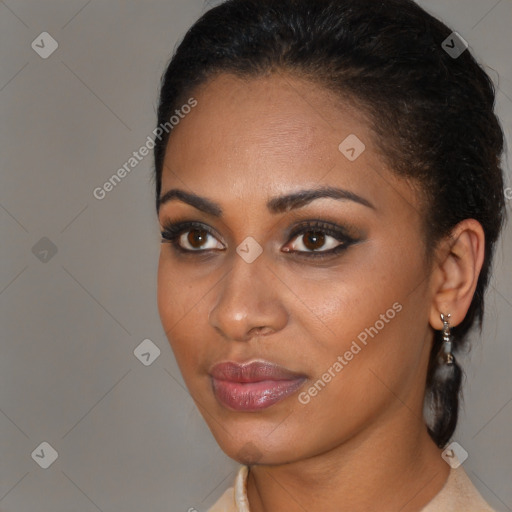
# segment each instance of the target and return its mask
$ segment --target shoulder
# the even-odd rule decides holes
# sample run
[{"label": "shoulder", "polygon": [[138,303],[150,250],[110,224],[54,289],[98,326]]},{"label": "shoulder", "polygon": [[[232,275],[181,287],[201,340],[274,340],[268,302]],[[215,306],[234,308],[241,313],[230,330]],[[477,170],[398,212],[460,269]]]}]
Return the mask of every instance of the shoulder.
[{"label": "shoulder", "polygon": [[247,484],[248,466],[243,465],[239,468],[234,482],[234,486],[227,489],[217,501],[207,512],[250,512],[249,509],[247,495]]},{"label": "shoulder", "polygon": [[456,468],[451,468],[448,479],[439,493],[423,508],[421,512],[453,512],[463,510],[466,512],[495,512],[484,499],[476,488],[463,468],[460,466]]}]

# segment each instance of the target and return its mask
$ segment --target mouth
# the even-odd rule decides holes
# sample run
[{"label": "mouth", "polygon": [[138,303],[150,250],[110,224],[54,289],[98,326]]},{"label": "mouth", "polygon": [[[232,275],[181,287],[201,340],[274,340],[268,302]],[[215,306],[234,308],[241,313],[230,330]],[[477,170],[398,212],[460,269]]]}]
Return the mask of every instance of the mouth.
[{"label": "mouth", "polygon": [[298,390],[306,380],[307,376],[293,372],[275,364],[264,361],[254,361],[246,364],[241,364],[234,362],[222,362],[213,366],[210,371],[213,393],[221,404],[229,409],[237,411],[256,411],[265,409],[283,400]]}]

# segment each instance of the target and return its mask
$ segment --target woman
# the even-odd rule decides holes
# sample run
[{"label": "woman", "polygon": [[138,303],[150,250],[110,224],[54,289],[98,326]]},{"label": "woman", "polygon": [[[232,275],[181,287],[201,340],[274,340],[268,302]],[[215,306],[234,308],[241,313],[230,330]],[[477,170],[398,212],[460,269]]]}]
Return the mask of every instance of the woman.
[{"label": "woman", "polygon": [[475,321],[481,323],[492,255],[504,218],[503,178],[500,163],[504,135],[493,111],[494,90],[490,79],[472,57],[463,39],[410,0],[230,0],[209,11],[190,29],[176,51],[163,78],[158,113],[159,126],[165,128],[154,149],[157,212],[163,235],[158,278],[158,303],[162,323],[190,393],[223,451],[241,465],[235,481],[210,511],[466,511],[491,511],[460,465],[461,449],[449,442],[456,426],[461,378],[457,355]]}]

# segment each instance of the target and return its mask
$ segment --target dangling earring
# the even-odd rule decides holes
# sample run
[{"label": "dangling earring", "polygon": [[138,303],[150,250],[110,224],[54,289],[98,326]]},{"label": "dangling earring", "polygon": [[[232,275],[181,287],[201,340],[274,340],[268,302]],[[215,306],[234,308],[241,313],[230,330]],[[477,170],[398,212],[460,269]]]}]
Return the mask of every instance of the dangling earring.
[{"label": "dangling earring", "polygon": [[440,363],[447,365],[454,365],[454,357],[452,351],[452,341],[453,337],[450,333],[450,327],[449,322],[450,314],[444,315],[446,314],[441,313],[440,316],[443,323],[443,338],[442,355]]}]

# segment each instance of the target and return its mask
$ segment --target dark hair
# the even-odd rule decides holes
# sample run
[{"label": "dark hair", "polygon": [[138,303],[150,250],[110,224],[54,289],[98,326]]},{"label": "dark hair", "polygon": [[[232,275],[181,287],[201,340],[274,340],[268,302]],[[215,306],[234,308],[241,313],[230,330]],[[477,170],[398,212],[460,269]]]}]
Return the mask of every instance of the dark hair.
[{"label": "dark hair", "polygon": [[[484,308],[484,291],[487,286],[494,247],[505,219],[505,204],[500,157],[503,149],[503,132],[494,111],[495,90],[492,82],[467,49],[457,59],[449,55],[441,45],[453,31],[410,0],[228,0],[204,14],[189,30],[177,48],[162,79],[158,116],[158,125],[166,123],[174,111],[184,104],[194,89],[220,73],[230,73],[247,78],[262,76],[277,71],[285,71],[314,82],[356,103],[371,119],[376,144],[394,172],[419,184],[424,202],[423,210],[426,248],[430,258],[437,242],[448,234],[455,225],[467,217],[480,221],[485,233],[485,258],[471,305],[463,322],[452,330],[455,350],[466,341],[468,331],[477,319],[481,330]],[[425,402],[434,413],[427,431],[439,447],[443,447],[453,434],[457,423],[461,376],[460,367],[456,364],[451,375],[440,384],[437,379],[437,359],[442,343],[441,331],[435,331],[427,377]],[[156,203],[158,212],[163,161],[170,132],[166,134],[155,142]]]}]

